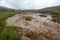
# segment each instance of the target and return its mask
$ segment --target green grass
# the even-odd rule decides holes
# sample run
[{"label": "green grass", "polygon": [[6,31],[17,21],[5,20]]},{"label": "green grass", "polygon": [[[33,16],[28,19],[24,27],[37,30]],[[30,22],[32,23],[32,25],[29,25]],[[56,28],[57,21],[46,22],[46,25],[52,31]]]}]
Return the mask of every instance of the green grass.
[{"label": "green grass", "polygon": [[7,26],[9,27],[5,27],[4,30],[1,31],[0,36],[0,40],[21,40],[21,33],[19,32],[17,27],[13,26]]},{"label": "green grass", "polygon": [[13,16],[15,13],[13,12],[6,12],[2,11],[1,13],[0,11],[0,20],[4,20],[9,17]]},{"label": "green grass", "polygon": [[12,11],[14,12],[10,11],[0,11],[0,40],[21,40],[21,34],[18,29],[19,28],[13,27],[15,26],[10,26],[6,27],[6,23],[5,20],[10,17],[16,14],[16,12]]},{"label": "green grass", "polygon": [[6,22],[4,21],[0,21],[0,33],[2,29],[3,31],[3,29],[6,24]]},{"label": "green grass", "polygon": [[32,20],[31,17],[27,16],[29,17],[25,17],[26,22],[27,21],[31,21]]},{"label": "green grass", "polygon": [[6,22],[4,21],[0,21],[0,26],[2,26],[2,27],[6,25]]},{"label": "green grass", "polygon": [[6,24],[5,20],[9,17],[13,16],[15,13],[10,11],[0,11],[0,30],[3,29],[3,28]]}]

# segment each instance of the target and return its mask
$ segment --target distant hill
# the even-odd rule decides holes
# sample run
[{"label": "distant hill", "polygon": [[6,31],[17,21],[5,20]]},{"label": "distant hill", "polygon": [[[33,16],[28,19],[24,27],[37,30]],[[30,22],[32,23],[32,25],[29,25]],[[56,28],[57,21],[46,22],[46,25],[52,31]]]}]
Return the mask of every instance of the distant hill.
[{"label": "distant hill", "polygon": [[49,7],[41,9],[33,10],[22,10],[16,9],[12,9],[5,7],[0,6],[0,10],[2,10],[7,11],[5,10],[9,11],[13,11],[14,10],[18,12],[20,11],[21,12],[32,12],[37,13],[35,12],[40,13],[51,12],[56,12],[60,13],[60,6]]},{"label": "distant hill", "polygon": [[60,14],[60,6],[55,6],[53,7],[49,7],[41,9],[33,10],[22,10],[25,12],[32,12],[37,13],[35,12],[40,13],[43,12],[41,13],[48,12],[59,12]]},{"label": "distant hill", "polygon": [[0,10],[8,10],[9,8],[1,6],[0,5]]},{"label": "distant hill", "polygon": [[12,11],[16,9],[6,8],[8,7],[6,7],[0,6],[0,11]]},{"label": "distant hill", "polygon": [[60,6],[53,6],[55,7],[50,7],[39,10],[40,11],[44,11],[42,12],[47,11],[56,12],[60,12]]},{"label": "distant hill", "polygon": [[9,9],[6,7],[0,6],[0,10]]}]

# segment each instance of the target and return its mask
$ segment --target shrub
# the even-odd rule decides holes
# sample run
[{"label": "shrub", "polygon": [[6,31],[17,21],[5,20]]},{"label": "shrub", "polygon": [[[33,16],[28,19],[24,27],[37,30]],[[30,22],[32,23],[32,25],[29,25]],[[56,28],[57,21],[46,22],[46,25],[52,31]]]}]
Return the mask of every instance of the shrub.
[{"label": "shrub", "polygon": [[31,17],[27,16],[29,17],[25,17],[25,20],[30,21],[32,20]]}]

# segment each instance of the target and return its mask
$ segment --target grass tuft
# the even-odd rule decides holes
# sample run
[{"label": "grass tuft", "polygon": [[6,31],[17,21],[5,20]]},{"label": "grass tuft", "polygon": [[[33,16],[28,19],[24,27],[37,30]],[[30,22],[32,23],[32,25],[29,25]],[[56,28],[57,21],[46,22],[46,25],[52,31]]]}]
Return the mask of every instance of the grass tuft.
[{"label": "grass tuft", "polygon": [[29,17],[25,17],[26,22],[27,21],[31,21],[32,20],[31,17],[27,16]]}]

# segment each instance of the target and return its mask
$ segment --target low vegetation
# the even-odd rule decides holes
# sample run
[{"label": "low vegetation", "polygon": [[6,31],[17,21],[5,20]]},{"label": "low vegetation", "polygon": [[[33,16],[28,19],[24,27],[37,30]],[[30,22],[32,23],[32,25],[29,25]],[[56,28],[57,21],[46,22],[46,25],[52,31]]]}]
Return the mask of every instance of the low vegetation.
[{"label": "low vegetation", "polygon": [[21,40],[21,32],[20,34],[18,28],[14,27],[15,26],[10,26],[6,27],[6,22],[5,21],[7,18],[12,16],[16,14],[16,12],[12,11],[14,12],[10,11],[0,11],[0,40]]},{"label": "low vegetation", "polygon": [[0,11],[0,30],[3,29],[6,24],[5,19],[7,19],[7,18],[12,16],[16,13],[9,11]]},{"label": "low vegetation", "polygon": [[31,21],[32,20],[31,17],[27,16],[29,17],[25,17],[26,22],[27,21]]},{"label": "low vegetation", "polygon": [[2,11],[2,13],[0,10],[0,21],[2,21],[9,17],[13,16],[15,13],[15,12],[6,11]]},{"label": "low vegetation", "polygon": [[1,31],[0,36],[0,40],[21,40],[21,33],[17,30],[19,29],[14,26],[9,26],[7,27],[6,27]]},{"label": "low vegetation", "polygon": [[52,21],[60,23],[60,13],[56,13],[54,14],[53,14],[52,18],[53,16],[53,20]]}]

